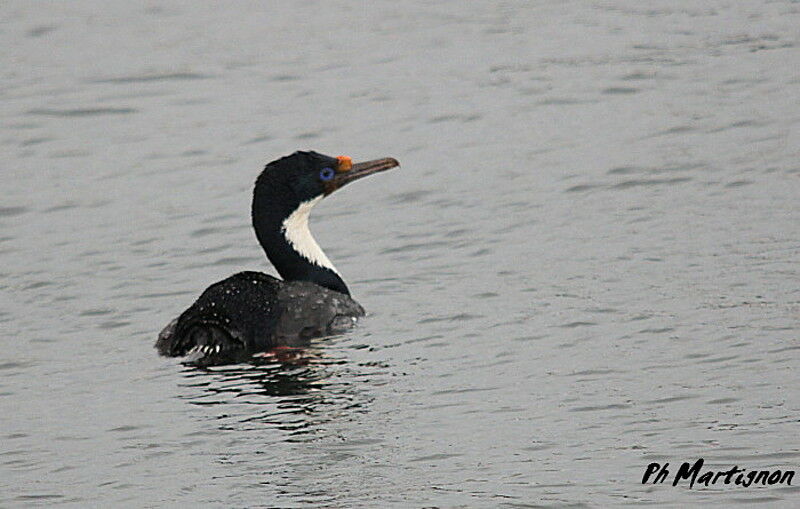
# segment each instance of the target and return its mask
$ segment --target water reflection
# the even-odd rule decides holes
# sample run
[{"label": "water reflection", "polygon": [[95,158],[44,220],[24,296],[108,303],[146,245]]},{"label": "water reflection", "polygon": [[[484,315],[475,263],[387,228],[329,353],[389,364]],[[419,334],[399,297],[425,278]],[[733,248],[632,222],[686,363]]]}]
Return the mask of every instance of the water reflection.
[{"label": "water reflection", "polygon": [[354,413],[364,413],[371,400],[354,381],[364,380],[376,369],[375,365],[350,363],[340,351],[312,347],[254,360],[252,363],[208,368],[186,366],[184,371],[185,383],[180,384],[191,393],[182,397],[194,405],[220,407],[221,412],[215,417],[220,420],[219,428],[225,430],[260,429],[271,427],[288,433],[287,441],[300,440],[306,435],[322,432],[324,424],[334,419],[347,419]]}]

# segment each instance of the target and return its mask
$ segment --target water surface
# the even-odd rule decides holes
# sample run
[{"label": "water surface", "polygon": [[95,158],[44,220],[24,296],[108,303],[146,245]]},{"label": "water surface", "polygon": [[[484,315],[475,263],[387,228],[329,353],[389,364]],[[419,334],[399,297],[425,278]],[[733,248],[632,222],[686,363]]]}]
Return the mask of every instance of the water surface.
[{"label": "water surface", "polygon": [[[0,15],[0,142],[3,148],[0,213],[0,316],[4,353],[0,359],[0,506],[421,507],[488,507],[737,504],[797,505],[797,486],[760,488],[643,486],[640,481],[647,463],[704,460],[714,468],[800,469],[798,375],[800,223],[800,3],[782,2],[505,2],[480,6],[454,2],[339,2],[243,3],[10,2]],[[155,356],[155,334],[211,283],[243,269],[271,271],[249,226],[249,193],[263,163],[298,149],[350,155],[356,160],[393,156],[404,166],[347,188],[319,205],[311,221],[314,233],[370,315],[351,335],[316,341],[302,362],[198,370]]]}]

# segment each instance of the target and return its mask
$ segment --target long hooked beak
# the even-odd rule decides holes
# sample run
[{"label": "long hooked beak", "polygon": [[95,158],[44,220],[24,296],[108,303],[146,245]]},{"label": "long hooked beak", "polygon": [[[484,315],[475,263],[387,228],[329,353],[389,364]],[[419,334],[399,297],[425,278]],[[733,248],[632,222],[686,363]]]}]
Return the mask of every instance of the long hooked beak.
[{"label": "long hooked beak", "polygon": [[333,180],[334,188],[337,189],[349,183],[369,175],[385,171],[398,166],[400,164],[395,158],[382,158],[353,164],[349,162],[349,158],[342,158],[340,160],[340,166]]}]

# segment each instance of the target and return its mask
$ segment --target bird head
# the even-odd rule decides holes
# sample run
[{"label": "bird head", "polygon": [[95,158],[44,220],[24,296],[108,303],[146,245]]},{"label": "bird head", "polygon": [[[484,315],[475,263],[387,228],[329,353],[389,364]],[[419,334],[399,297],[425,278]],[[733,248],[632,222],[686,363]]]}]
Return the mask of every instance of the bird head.
[{"label": "bird head", "polygon": [[355,163],[347,156],[334,157],[311,151],[299,151],[268,164],[258,181],[269,181],[270,186],[281,188],[274,190],[288,195],[298,204],[329,195],[338,189],[361,178],[399,166],[399,162],[393,158],[385,158]]}]

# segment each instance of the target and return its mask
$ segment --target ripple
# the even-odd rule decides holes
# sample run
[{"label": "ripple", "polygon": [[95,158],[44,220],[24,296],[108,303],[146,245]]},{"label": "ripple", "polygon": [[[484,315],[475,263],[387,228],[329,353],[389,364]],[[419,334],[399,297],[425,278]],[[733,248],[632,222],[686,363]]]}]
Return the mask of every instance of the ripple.
[{"label": "ripple", "polygon": [[28,211],[29,210],[25,207],[16,206],[18,207],[0,207],[0,217],[11,217],[15,216],[20,215]]},{"label": "ripple", "polygon": [[28,30],[26,34],[29,37],[33,38],[37,38],[48,34],[58,29],[58,25],[40,25],[35,27]]},{"label": "ripple", "polygon": [[622,372],[617,370],[611,369],[591,369],[587,370],[584,370],[571,373],[567,376],[583,376],[604,375],[622,373]]},{"label": "ripple", "polygon": [[257,259],[253,257],[224,257],[218,259],[211,264],[217,266],[241,266],[245,265],[249,263],[256,263]]},{"label": "ripple", "polygon": [[640,167],[632,166],[622,166],[620,167],[616,167],[609,170],[606,173],[610,175],[626,175],[640,173],[645,173],[646,170]]},{"label": "ripple", "polygon": [[688,182],[693,179],[689,177],[674,177],[676,178],[652,179],[636,179],[624,181],[613,185],[612,188],[617,189],[626,189],[645,186],[645,187],[665,185],[671,185]]},{"label": "ripple", "polygon": [[55,140],[55,138],[49,137],[37,137],[35,138],[31,138],[21,141],[19,145],[21,147],[26,147],[38,145],[44,143]]},{"label": "ripple", "polygon": [[427,250],[434,247],[448,246],[452,243],[449,241],[429,241],[431,242],[417,243],[410,243],[395,247],[382,250],[379,254],[385,254],[400,253],[412,251]]},{"label": "ripple", "polygon": [[126,108],[98,107],[96,108],[85,108],[60,110],[56,109],[31,109],[26,113],[33,115],[61,117],[88,117],[108,115],[115,115],[136,113],[138,110],[131,108]]},{"label": "ripple", "polygon": [[559,325],[559,327],[564,328],[570,328],[587,327],[599,325],[595,322],[581,321],[573,321],[575,322],[571,322],[564,324]]},{"label": "ripple", "polygon": [[294,136],[294,139],[299,140],[308,140],[317,139],[323,136],[323,132],[319,131],[310,131],[306,132],[300,133]]},{"label": "ripple", "polygon": [[115,310],[108,308],[91,308],[80,312],[78,316],[102,316],[111,314],[115,312]]},{"label": "ripple", "polygon": [[479,114],[448,114],[446,115],[441,115],[433,117],[428,120],[428,123],[434,124],[438,123],[454,121],[459,121],[464,123],[479,120],[483,117]]},{"label": "ripple", "polygon": [[99,328],[109,330],[124,327],[131,324],[131,321],[121,320],[114,321],[114,320],[102,322],[96,326]]},{"label": "ripple", "polygon": [[690,125],[680,125],[674,127],[645,136],[644,139],[677,134],[683,134],[694,131],[697,129]]},{"label": "ripple", "polygon": [[718,398],[720,399],[715,399],[707,401],[707,404],[715,405],[733,403],[739,401],[741,400],[738,398]]},{"label": "ripple", "polygon": [[726,184],[725,187],[728,188],[732,188],[741,187],[749,185],[752,185],[754,182],[750,180],[737,180]]},{"label": "ripple", "polygon": [[680,396],[675,396],[663,398],[652,400],[645,402],[648,404],[654,404],[673,403],[673,402],[689,400],[695,399],[699,396],[693,395],[682,395]]},{"label": "ripple", "polygon": [[589,412],[610,410],[623,409],[631,408],[631,404],[608,404],[606,405],[590,406],[578,407],[570,408],[569,411],[574,412]]},{"label": "ripple", "polygon": [[457,457],[462,457],[463,454],[452,453],[450,454],[436,454],[425,456],[418,457],[409,459],[410,462],[434,462],[446,459]]},{"label": "ripple", "polygon": [[394,204],[399,204],[416,203],[433,194],[432,191],[428,190],[420,189],[421,190],[409,191],[389,195],[388,200]]},{"label": "ripple", "polygon": [[244,141],[244,145],[262,143],[270,140],[274,138],[273,137],[269,135],[260,135],[262,136],[258,136],[248,139],[245,143]]},{"label": "ripple", "polygon": [[205,227],[203,228],[197,229],[190,232],[190,236],[195,237],[205,237],[205,236],[217,234],[226,230],[225,228],[217,227]]},{"label": "ripple", "polygon": [[738,354],[733,356],[723,356],[707,359],[701,360],[696,363],[700,364],[710,364],[728,361],[731,360],[737,359],[739,358]]},{"label": "ripple", "polygon": [[27,368],[33,366],[33,363],[29,362],[17,361],[8,361],[0,363],[0,371],[20,369]]},{"label": "ripple", "polygon": [[626,81],[631,81],[648,80],[656,78],[656,73],[638,72],[635,72],[624,75],[619,79]]},{"label": "ripple", "polygon": [[47,213],[60,212],[66,210],[74,209],[80,207],[80,205],[74,202],[68,201],[57,205],[53,206],[46,209],[42,212]]},{"label": "ripple", "polygon": [[593,100],[589,100],[573,98],[550,98],[539,101],[537,104],[545,106],[572,105],[589,104],[596,103],[599,101]]},{"label": "ripple", "polygon": [[301,76],[286,74],[278,74],[268,78],[272,81],[277,82],[288,82],[301,80]]},{"label": "ripple", "polygon": [[628,87],[610,87],[602,90],[602,94],[613,95],[626,95],[638,93],[640,91],[638,88]]},{"label": "ripple", "polygon": [[483,315],[475,314],[464,313],[460,313],[455,315],[442,317],[437,317],[421,319],[416,323],[422,324],[442,322],[468,321],[484,317]]},{"label": "ripple", "polygon": [[119,427],[110,428],[106,431],[116,433],[125,433],[142,429],[144,428],[141,426],[129,425],[117,426]]},{"label": "ripple", "polygon": [[737,121],[721,127],[712,129],[707,132],[714,133],[721,132],[733,129],[759,127],[766,125],[768,125],[764,122],[751,119],[743,120]]},{"label": "ripple", "polygon": [[38,494],[20,495],[16,497],[15,496],[15,500],[22,501],[51,500],[66,498],[62,495],[56,494],[42,494]]},{"label": "ripple", "polygon": [[480,392],[493,391],[501,388],[499,387],[471,387],[469,388],[465,388],[451,389],[431,392],[431,395],[437,396],[440,395],[445,395],[460,394]]},{"label": "ripple", "polygon": [[90,81],[94,83],[109,83],[120,84],[143,83],[155,82],[176,81],[187,81],[202,80],[214,77],[206,74],[187,72],[178,72],[176,73],[152,74],[135,75],[107,78],[103,78]]}]

